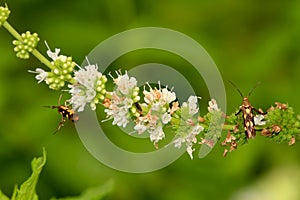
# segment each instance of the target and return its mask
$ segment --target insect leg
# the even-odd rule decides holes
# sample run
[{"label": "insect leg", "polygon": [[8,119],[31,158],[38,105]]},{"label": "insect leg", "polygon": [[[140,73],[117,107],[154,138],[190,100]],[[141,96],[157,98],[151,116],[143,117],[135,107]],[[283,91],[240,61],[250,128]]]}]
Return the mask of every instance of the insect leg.
[{"label": "insect leg", "polygon": [[262,115],[266,115],[267,113],[268,112],[264,112],[260,109],[257,109],[253,107],[252,109],[256,112]]},{"label": "insect leg", "polygon": [[240,110],[236,113],[235,114],[236,116],[241,113],[242,109],[241,107]]},{"label": "insect leg", "polygon": [[62,118],[59,124],[57,130],[52,134],[55,134],[59,131],[62,126],[64,126],[64,124],[66,120],[64,116],[62,116]]}]

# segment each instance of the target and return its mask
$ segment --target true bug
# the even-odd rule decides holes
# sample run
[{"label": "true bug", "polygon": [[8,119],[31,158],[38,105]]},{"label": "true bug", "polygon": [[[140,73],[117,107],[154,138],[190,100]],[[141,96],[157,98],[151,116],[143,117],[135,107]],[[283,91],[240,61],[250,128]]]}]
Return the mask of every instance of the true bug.
[{"label": "true bug", "polygon": [[59,131],[62,126],[63,126],[67,119],[71,120],[73,122],[77,122],[79,120],[79,116],[77,115],[75,111],[72,110],[69,106],[65,105],[60,105],[60,101],[62,96],[61,94],[58,101],[58,106],[44,106],[46,107],[54,109],[58,109],[57,110],[61,115],[62,117],[57,129],[54,133],[54,134]]},{"label": "true bug", "polygon": [[253,113],[254,111],[260,114],[266,114],[260,110],[258,110],[252,106],[248,98],[256,87],[260,84],[259,82],[256,84],[248,94],[247,96],[243,96],[243,95],[239,89],[233,82],[229,81],[237,90],[243,99],[242,104],[239,109],[239,111],[235,114],[237,115],[242,112],[243,116],[244,124],[244,128],[247,139],[254,138],[256,134],[255,129],[254,119],[254,115]]}]

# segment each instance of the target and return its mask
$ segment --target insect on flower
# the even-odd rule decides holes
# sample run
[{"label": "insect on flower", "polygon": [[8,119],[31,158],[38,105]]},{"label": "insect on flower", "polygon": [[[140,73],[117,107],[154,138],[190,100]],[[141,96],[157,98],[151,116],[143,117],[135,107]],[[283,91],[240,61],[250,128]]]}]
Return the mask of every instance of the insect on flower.
[{"label": "insect on flower", "polygon": [[64,124],[66,121],[66,119],[68,119],[73,122],[77,122],[79,120],[79,116],[76,113],[76,112],[72,110],[70,106],[64,105],[60,105],[60,101],[62,96],[61,94],[58,101],[58,106],[44,106],[46,107],[54,109],[58,109],[57,110],[61,115],[62,117],[57,129],[53,134],[57,133]]},{"label": "insect on flower", "polygon": [[256,84],[248,94],[247,96],[244,96],[238,88],[233,82],[229,81],[237,90],[243,99],[242,104],[239,109],[239,111],[235,114],[237,115],[242,112],[243,116],[244,124],[244,128],[247,139],[254,138],[256,134],[255,130],[254,115],[253,113],[254,111],[260,114],[267,114],[259,110],[258,110],[252,106],[248,98],[256,87],[260,84],[259,82]]}]

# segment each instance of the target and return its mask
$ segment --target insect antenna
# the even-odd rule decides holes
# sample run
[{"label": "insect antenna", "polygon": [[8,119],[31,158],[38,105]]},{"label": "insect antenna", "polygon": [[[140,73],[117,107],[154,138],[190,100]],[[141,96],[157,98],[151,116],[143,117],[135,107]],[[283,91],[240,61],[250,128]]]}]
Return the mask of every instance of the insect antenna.
[{"label": "insect antenna", "polygon": [[58,101],[58,105],[60,105],[61,97],[62,99],[62,94],[60,94]]},{"label": "insect antenna", "polygon": [[[241,96],[243,99],[244,97],[242,93],[239,89],[232,81],[228,80],[229,83],[235,87]],[[251,91],[252,93],[252,90]]]},{"label": "insect antenna", "polygon": [[258,81],[248,94],[248,98],[252,93],[261,83],[262,82]]}]

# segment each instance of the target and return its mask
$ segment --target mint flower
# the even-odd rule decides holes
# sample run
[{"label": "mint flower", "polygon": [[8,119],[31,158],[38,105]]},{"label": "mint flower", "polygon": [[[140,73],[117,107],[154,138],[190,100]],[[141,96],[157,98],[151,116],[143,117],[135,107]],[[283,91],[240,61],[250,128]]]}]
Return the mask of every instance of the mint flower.
[{"label": "mint flower", "polygon": [[108,108],[103,111],[107,114],[107,117],[110,121],[110,119],[114,119],[113,120],[112,124],[120,127],[124,127],[125,128],[129,122],[129,120],[131,117],[130,109],[133,105],[133,100],[125,97],[120,97],[113,93],[111,103]]},{"label": "mint flower", "polygon": [[117,87],[115,91],[109,93],[107,94],[111,96],[111,99],[107,100],[106,101],[104,105],[108,108],[103,111],[107,114],[107,120],[113,119],[113,120],[112,124],[124,127],[126,127],[129,122],[130,118],[133,116],[137,116],[139,115],[136,109],[132,109],[134,108],[134,103],[135,103],[140,100],[139,93],[139,87],[137,87],[137,82],[135,78],[133,77],[129,77],[126,71],[124,75],[120,74],[122,73],[116,72],[117,76],[117,78],[115,78],[111,75],[110,75],[113,79]]},{"label": "mint flower", "polygon": [[40,68],[36,68],[36,70],[34,71],[28,70],[28,72],[38,74],[34,77],[38,80],[38,83],[40,83],[48,78],[48,72],[47,72]]},{"label": "mint flower", "polygon": [[208,109],[209,112],[220,111],[220,110],[215,99],[210,99],[212,100],[208,102],[210,103],[207,104],[209,104]]},{"label": "mint flower", "polygon": [[7,6],[6,4],[5,7],[1,6],[0,7],[0,28],[4,23],[5,22],[6,22],[9,16],[10,12],[10,11]]},{"label": "mint flower", "polygon": [[138,134],[142,134],[143,133],[147,130],[147,126],[146,126],[141,123],[139,123],[135,125],[134,130],[138,132]]},{"label": "mint flower", "polygon": [[63,55],[59,55],[60,49],[55,48],[55,52],[51,52],[51,51],[47,43],[45,42],[46,45],[48,49],[47,53],[49,57],[53,60],[51,63],[53,67],[49,73],[47,79],[45,80],[47,84],[48,84],[50,89],[57,90],[62,89],[60,88],[64,87],[66,82],[72,83],[74,81],[71,74],[73,73],[75,65],[77,65],[73,62],[71,57],[68,57]]},{"label": "mint flower", "polygon": [[171,121],[171,117],[169,105],[170,103],[176,100],[176,96],[174,92],[168,90],[167,87],[163,88],[162,89],[159,82],[159,88],[153,88],[148,84],[150,91],[147,91],[145,86],[143,91],[145,104],[140,105],[144,107],[147,112],[144,116],[137,117],[136,122],[136,126],[133,128],[140,134],[147,130],[150,134],[150,140],[157,148],[157,143],[165,137],[165,134],[163,130],[163,126]]},{"label": "mint flower", "polygon": [[117,90],[121,93],[126,96],[131,96],[133,91],[137,86],[137,82],[135,78],[133,77],[129,77],[126,71],[124,75],[118,74],[118,72],[116,72],[118,76],[114,81],[117,86]]},{"label": "mint flower", "polygon": [[[69,91],[72,97],[69,101],[71,103],[74,110],[80,112],[84,110],[86,104],[89,104],[92,110],[96,110],[96,104],[100,103],[100,100],[104,100],[104,96],[106,92],[105,85],[107,81],[106,76],[99,72],[97,65],[93,65],[89,64],[83,68],[80,68],[80,70],[75,72],[74,80],[74,84],[70,84],[67,86],[71,89]],[[58,56],[59,49],[55,51],[57,52],[52,55],[57,59],[58,59],[62,56]]]},{"label": "mint flower", "polygon": [[22,34],[21,35],[22,40],[15,40],[13,41],[13,45],[15,45],[14,51],[16,52],[16,56],[22,59],[27,59],[30,57],[30,53],[35,49],[40,39],[39,40],[38,35],[39,34],[35,33],[32,34],[28,31]]},{"label": "mint flower", "polygon": [[176,138],[173,142],[175,147],[177,148],[181,148],[184,143],[186,150],[192,160],[193,158],[193,151],[196,150],[192,147],[197,143],[197,139],[196,136],[205,129],[205,128],[198,123],[198,117],[195,115],[197,114],[199,110],[198,105],[198,101],[199,97],[194,96],[190,96],[187,102],[183,102],[181,109],[181,123],[177,133]]},{"label": "mint flower", "polygon": [[190,132],[186,133],[188,134],[183,134],[179,137],[173,141],[175,147],[177,148],[181,148],[183,144],[185,144],[187,153],[188,153],[191,159],[193,159],[193,153],[195,150],[193,147],[193,145],[197,143],[197,139],[196,137],[200,132],[204,130],[204,129],[201,125],[197,124],[189,129]]},{"label": "mint flower", "polygon": [[[189,115],[196,115],[194,114],[198,113],[199,109],[198,106],[197,102],[198,104],[198,97],[194,96],[190,96],[188,100],[188,103]],[[187,106],[186,104],[185,106]]]}]

